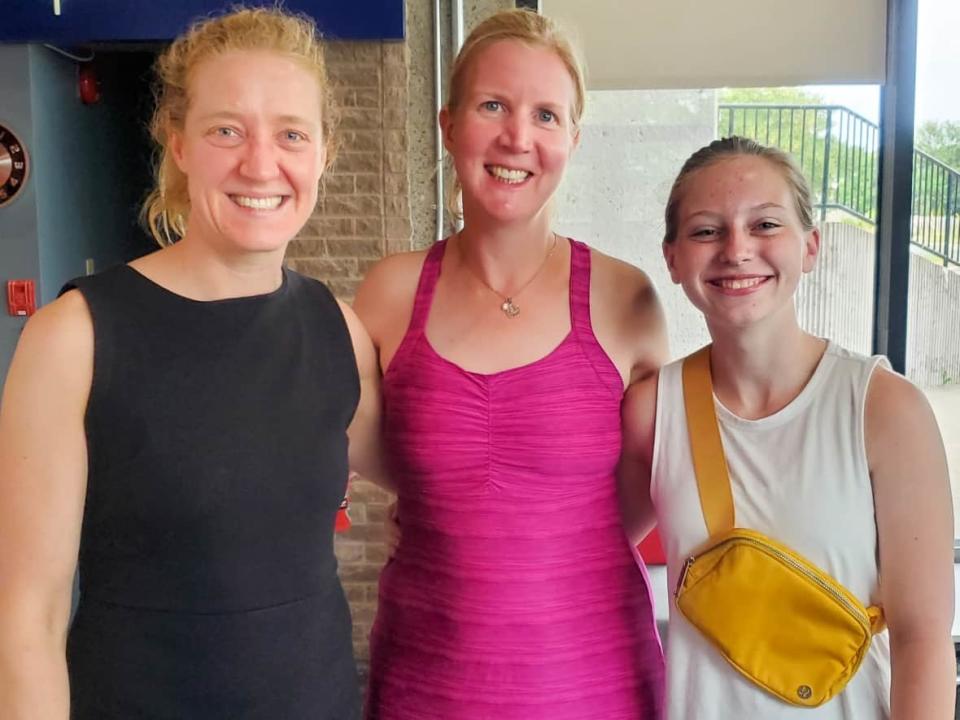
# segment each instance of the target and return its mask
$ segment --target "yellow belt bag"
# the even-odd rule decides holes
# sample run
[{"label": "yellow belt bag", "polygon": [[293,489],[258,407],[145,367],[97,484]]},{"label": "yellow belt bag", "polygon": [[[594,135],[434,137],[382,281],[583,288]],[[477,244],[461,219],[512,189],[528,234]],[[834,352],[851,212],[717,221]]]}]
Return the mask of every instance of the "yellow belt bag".
[{"label": "yellow belt bag", "polygon": [[735,527],[735,515],[727,466],[715,412],[708,346],[685,359],[682,370],[684,401],[693,461],[703,513],[709,536],[706,548],[685,562],[676,585],[675,601],[678,611],[718,649],[729,663],[752,682],[789,704],[806,707],[819,706],[838,694],[857,671],[875,634],[884,628],[882,608],[865,606],[836,580],[791,549],[758,532]]}]

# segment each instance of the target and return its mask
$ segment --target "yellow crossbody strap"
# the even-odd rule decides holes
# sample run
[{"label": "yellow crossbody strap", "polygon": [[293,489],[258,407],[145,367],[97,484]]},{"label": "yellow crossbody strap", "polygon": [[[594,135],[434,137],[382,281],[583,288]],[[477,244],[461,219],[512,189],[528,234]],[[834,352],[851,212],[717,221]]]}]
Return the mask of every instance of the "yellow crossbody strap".
[{"label": "yellow crossbody strap", "polygon": [[682,367],[682,378],[684,401],[691,451],[702,509],[709,536],[713,538],[735,526],[735,513],[727,465],[715,412],[713,388],[710,367],[710,344],[684,359]]},{"label": "yellow crossbody strap", "polygon": [[[684,401],[691,451],[702,509],[709,536],[712,539],[735,527],[735,514],[728,469],[716,416],[710,362],[710,345],[683,359],[682,378]],[[869,605],[866,609],[872,633],[876,634],[885,628],[885,619],[882,607]]]}]

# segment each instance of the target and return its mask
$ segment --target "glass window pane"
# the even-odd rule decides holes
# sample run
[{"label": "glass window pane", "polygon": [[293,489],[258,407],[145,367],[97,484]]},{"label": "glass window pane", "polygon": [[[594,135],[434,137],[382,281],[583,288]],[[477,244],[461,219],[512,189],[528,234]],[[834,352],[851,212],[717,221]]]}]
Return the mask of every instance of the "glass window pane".
[{"label": "glass window pane", "polygon": [[937,415],[946,446],[953,490],[955,518],[960,516],[960,94],[953,92],[960,69],[960,57],[955,46],[955,29],[960,23],[960,5],[953,0],[919,0],[913,197],[912,210],[907,355],[907,376],[924,389]]}]

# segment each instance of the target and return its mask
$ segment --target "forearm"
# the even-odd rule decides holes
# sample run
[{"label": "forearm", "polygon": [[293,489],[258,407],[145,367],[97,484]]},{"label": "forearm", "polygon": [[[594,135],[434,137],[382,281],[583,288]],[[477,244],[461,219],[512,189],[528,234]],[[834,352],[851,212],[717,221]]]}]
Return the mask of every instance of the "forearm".
[{"label": "forearm", "polygon": [[396,486],[389,474],[379,447],[371,449],[360,455],[351,457],[350,470],[358,476],[393,494],[396,494]]},{"label": "forearm", "polygon": [[67,720],[69,716],[69,685],[63,640],[50,633],[30,633],[8,627],[0,628],[0,716],[5,720]]},{"label": "forearm", "polygon": [[892,661],[891,720],[914,720],[919,717],[928,720],[954,720],[956,682],[956,661],[954,649],[947,636],[943,640],[913,639],[898,642],[891,640]]}]

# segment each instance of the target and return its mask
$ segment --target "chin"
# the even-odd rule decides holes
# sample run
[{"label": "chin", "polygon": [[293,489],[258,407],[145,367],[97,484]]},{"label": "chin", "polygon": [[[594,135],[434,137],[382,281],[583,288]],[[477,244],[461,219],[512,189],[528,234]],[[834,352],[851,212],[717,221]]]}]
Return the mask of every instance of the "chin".
[{"label": "chin", "polygon": [[263,233],[245,234],[239,233],[229,237],[230,244],[240,252],[261,253],[283,252],[296,234],[267,234]]},{"label": "chin", "polygon": [[532,207],[516,205],[495,205],[497,206],[484,208],[486,213],[491,219],[503,224],[509,224],[529,221],[537,217],[543,209],[543,207]]}]

